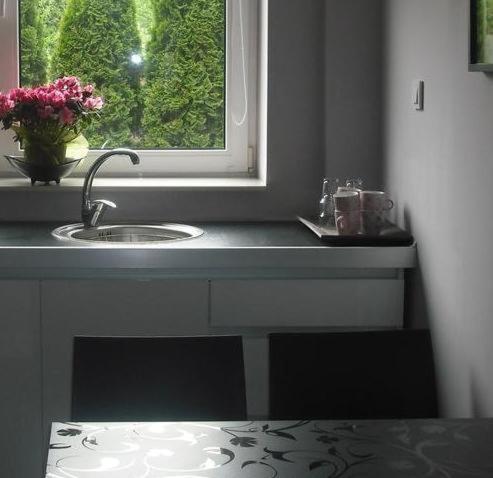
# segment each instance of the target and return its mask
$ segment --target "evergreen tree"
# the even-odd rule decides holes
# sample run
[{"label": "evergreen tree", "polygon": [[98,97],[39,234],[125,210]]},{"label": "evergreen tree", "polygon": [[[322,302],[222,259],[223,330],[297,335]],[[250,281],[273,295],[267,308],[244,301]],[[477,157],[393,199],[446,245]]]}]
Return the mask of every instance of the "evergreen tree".
[{"label": "evergreen tree", "polygon": [[60,24],[62,18],[67,4],[67,0],[38,0],[39,10],[39,15],[42,23],[43,23],[45,42],[48,59],[47,67],[48,75],[48,79],[51,80],[55,79],[53,76],[51,69],[51,58],[57,43]]},{"label": "evergreen tree", "polygon": [[224,72],[224,40],[225,36],[224,15],[224,0],[154,0],[154,23],[148,47],[143,121],[144,145],[150,148],[224,148],[224,97],[225,93]]},{"label": "evergreen tree", "polygon": [[21,84],[24,86],[32,86],[46,83],[47,79],[47,55],[45,47],[45,40],[43,24],[39,15],[38,0],[23,0],[21,4],[20,13],[20,28],[21,34],[20,41],[21,63]]},{"label": "evergreen tree", "polygon": [[144,57],[146,56],[146,50],[150,40],[151,31],[151,27],[153,22],[153,15],[152,0],[136,0],[135,3],[136,7],[137,21]]},{"label": "evergreen tree", "polygon": [[93,148],[129,146],[136,146],[140,115],[140,65],[132,63],[132,55],[140,54],[141,50],[140,40],[136,20],[136,12],[134,0],[69,0],[61,24],[58,42],[52,62],[52,69],[55,76],[72,75],[78,76],[85,82],[93,83],[106,102],[101,121],[95,123],[84,132]]}]

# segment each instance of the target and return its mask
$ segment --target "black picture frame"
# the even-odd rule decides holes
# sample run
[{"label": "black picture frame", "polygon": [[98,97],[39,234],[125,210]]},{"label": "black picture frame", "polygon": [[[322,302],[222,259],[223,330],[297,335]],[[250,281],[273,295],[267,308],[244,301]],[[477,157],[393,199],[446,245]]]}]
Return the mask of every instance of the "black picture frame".
[{"label": "black picture frame", "polygon": [[479,22],[479,17],[481,14],[479,11],[482,2],[488,0],[470,0],[469,30],[469,72],[480,72],[493,73],[493,63],[482,62],[480,58],[479,44],[480,42],[480,34],[478,30]]}]

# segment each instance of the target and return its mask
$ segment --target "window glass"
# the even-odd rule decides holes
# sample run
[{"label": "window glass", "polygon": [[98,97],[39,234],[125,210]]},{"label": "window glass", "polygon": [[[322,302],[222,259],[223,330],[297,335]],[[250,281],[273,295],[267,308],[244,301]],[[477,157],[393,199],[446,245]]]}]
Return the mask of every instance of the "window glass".
[{"label": "window glass", "polygon": [[93,84],[106,103],[100,118],[84,131],[92,149],[108,149],[125,146],[140,150],[183,149],[225,149],[225,106],[226,90],[225,59],[226,11],[225,0],[20,0],[20,76],[22,86],[32,86],[50,81],[60,76],[73,75]]}]

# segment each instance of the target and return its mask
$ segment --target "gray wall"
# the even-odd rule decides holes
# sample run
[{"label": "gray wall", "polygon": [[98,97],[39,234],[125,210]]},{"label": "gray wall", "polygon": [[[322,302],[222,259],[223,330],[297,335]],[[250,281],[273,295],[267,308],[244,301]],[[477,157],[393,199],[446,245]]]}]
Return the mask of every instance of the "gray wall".
[{"label": "gray wall", "polygon": [[[407,300],[408,324],[414,326],[430,326],[435,342],[441,393],[444,414],[450,416],[493,415],[493,255],[491,251],[493,232],[492,210],[493,192],[491,181],[493,174],[493,78],[482,73],[468,73],[467,68],[468,28],[467,21],[469,0],[388,0],[386,6],[386,70],[385,161],[386,181],[398,203],[398,215],[401,222],[410,226],[417,239],[421,266],[419,272],[411,277]],[[425,80],[425,111],[413,111],[410,104],[411,82],[417,78]]]},{"label": "gray wall", "polygon": [[382,91],[381,87],[382,71],[382,22],[383,2],[379,0],[327,0],[326,5],[325,38],[326,51],[325,60],[325,113],[326,117],[325,134],[325,171],[327,176],[344,178],[359,177],[365,180],[365,188],[379,188],[382,184]]},{"label": "gray wall", "polygon": [[[381,47],[379,38],[380,0],[270,0],[269,65],[269,105],[268,188],[260,191],[134,191],[130,192],[100,191],[101,195],[118,203],[119,208],[111,213],[113,219],[180,220],[275,220],[294,219],[296,215],[315,212],[321,190],[321,181],[324,175],[363,176],[373,183],[379,183],[380,146],[378,77]],[[0,220],[44,220],[71,221],[79,219],[80,192],[39,187],[32,191],[0,190]]]}]

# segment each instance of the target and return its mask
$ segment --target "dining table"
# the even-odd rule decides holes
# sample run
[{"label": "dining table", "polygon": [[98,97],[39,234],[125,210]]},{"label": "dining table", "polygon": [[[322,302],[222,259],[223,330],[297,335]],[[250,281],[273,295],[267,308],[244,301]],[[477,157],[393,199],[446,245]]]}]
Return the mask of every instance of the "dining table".
[{"label": "dining table", "polygon": [[138,422],[85,423],[57,422],[52,425],[45,478],[303,478],[483,478],[493,478],[493,419],[414,419],[410,420],[359,420],[331,421],[323,420],[216,422]]}]

